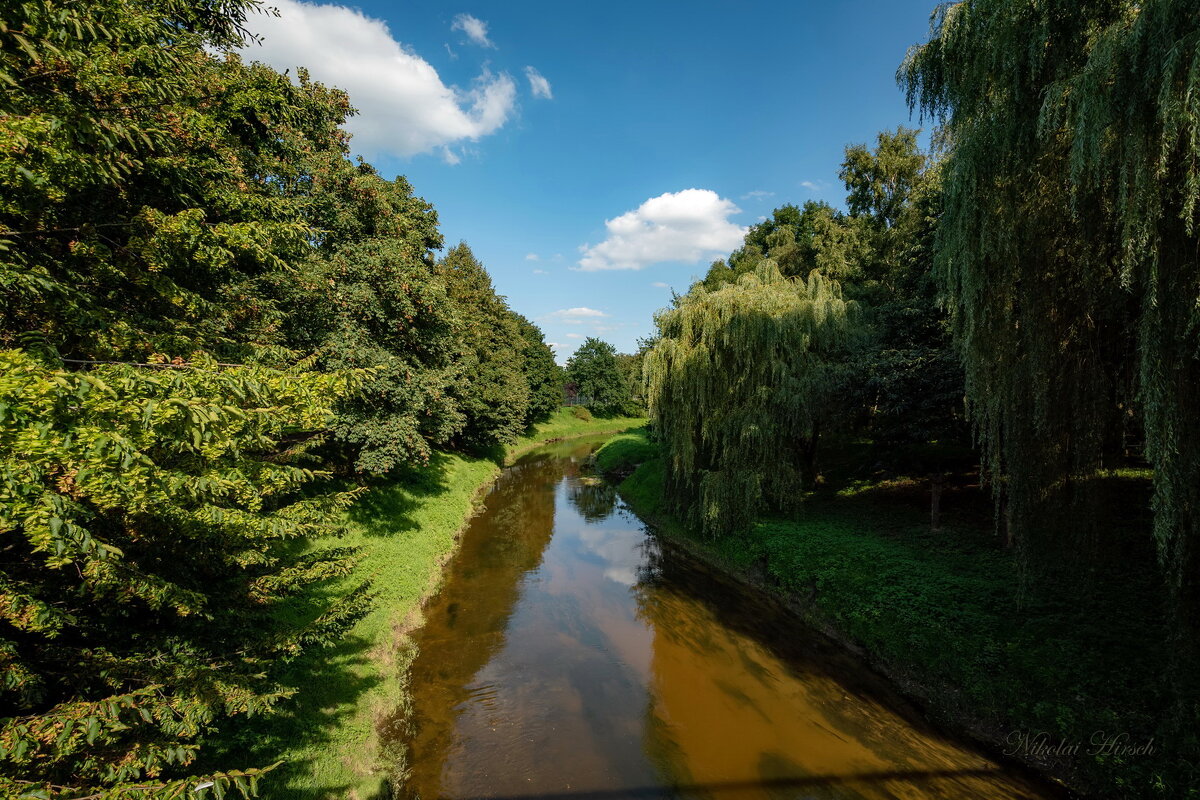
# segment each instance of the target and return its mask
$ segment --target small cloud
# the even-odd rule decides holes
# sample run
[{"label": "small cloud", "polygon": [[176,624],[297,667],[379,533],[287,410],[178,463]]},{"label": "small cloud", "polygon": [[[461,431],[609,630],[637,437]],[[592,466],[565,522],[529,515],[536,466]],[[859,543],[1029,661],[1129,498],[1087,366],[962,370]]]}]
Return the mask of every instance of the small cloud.
[{"label": "small cloud", "polygon": [[549,99],[553,99],[552,90],[550,83],[538,70],[531,66],[526,66],[525,73],[530,85],[531,92],[535,98]]},{"label": "small cloud", "polygon": [[670,285],[668,283],[659,281],[661,282],[655,282],[651,285],[656,288],[670,288]]},{"label": "small cloud", "polygon": [[829,187],[829,184],[825,181],[812,181],[806,180],[799,183],[800,186],[812,192],[820,192]]},{"label": "small cloud", "polygon": [[458,58],[457,54],[453,51],[448,43],[444,43],[445,48],[451,60],[457,60]]},{"label": "small cloud", "polygon": [[549,274],[547,271],[539,268],[536,268],[532,270],[533,275],[534,274],[538,274],[540,275]]},{"label": "small cloud", "polygon": [[525,255],[525,260],[535,262],[540,260],[539,254],[531,252]]},{"label": "small cloud", "polygon": [[567,333],[565,337],[575,339],[584,338],[582,334],[574,333]]},{"label": "small cloud", "polygon": [[451,31],[462,31],[474,43],[482,47],[495,49],[495,45],[488,37],[487,23],[469,14],[461,13],[455,16],[451,27]]},{"label": "small cloud", "polygon": [[546,345],[552,349],[556,349],[563,346],[559,343],[553,342],[547,342]]},{"label": "small cloud", "polygon": [[758,199],[775,196],[774,192],[762,190],[753,190],[742,195],[740,199],[744,200],[751,199]]},{"label": "small cloud", "polygon": [[698,263],[707,256],[727,253],[741,244],[748,230],[731,221],[730,217],[741,212],[732,201],[721,197],[714,191],[693,188],[674,193],[668,193],[646,200],[637,208],[605,222],[608,237],[598,245],[581,245],[582,256],[577,267],[583,271],[625,269],[641,269],[652,264],[664,262]]},{"label": "small cloud", "polygon": [[575,308],[563,309],[555,311],[547,315],[548,318],[561,322],[569,324],[581,324],[587,320],[596,320],[610,316],[599,310],[586,307],[577,307]]}]

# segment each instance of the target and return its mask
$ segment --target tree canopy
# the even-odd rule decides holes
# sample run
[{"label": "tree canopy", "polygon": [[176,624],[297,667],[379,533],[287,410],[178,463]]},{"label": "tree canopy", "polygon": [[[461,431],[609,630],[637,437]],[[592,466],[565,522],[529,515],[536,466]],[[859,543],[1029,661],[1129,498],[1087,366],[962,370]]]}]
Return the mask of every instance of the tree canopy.
[{"label": "tree canopy", "polygon": [[530,387],[524,371],[524,355],[527,345],[521,326],[504,299],[496,294],[490,277],[464,242],[449,251],[437,264],[437,274],[446,284],[449,297],[456,311],[462,344],[461,375],[455,391],[465,419],[463,428],[456,436],[465,447],[480,449],[513,441],[527,425],[530,400]]},{"label": "tree canopy", "polygon": [[836,410],[839,387],[845,374],[843,353],[850,347],[856,306],[842,298],[840,286],[814,270],[805,281],[784,277],[770,259],[760,262],[755,271],[713,292],[698,286],[657,317],[660,338],[647,355],[646,373],[651,416],[666,448],[669,467],[665,490],[668,505],[713,536],[736,530],[765,511],[795,509],[804,480],[811,480],[816,441]]},{"label": "tree canopy", "polygon": [[565,380],[574,385],[577,393],[594,413],[604,416],[625,413],[631,403],[629,386],[622,374],[618,363],[616,350],[612,345],[594,337],[588,337],[568,360],[564,373]]}]

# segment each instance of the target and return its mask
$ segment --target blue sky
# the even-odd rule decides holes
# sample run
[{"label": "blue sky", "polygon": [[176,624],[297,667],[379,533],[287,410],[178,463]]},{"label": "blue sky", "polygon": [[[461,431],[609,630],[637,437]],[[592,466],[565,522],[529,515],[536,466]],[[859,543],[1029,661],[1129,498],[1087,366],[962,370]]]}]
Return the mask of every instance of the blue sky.
[{"label": "blue sky", "polygon": [[389,177],[402,173],[437,209],[447,244],[467,241],[514,308],[540,325],[562,361],[588,335],[598,335],[627,352],[652,331],[652,313],[668,303],[671,287],[681,291],[737,242],[741,230],[783,203],[819,198],[839,205],[845,193],[836,175],[845,144],[872,141],[878,130],[915,123],[893,78],[908,47],[925,39],[934,0],[859,2],[524,3],[520,2],[421,3],[371,2],[351,6],[269,0],[281,16],[251,18],[264,41],[244,54],[279,68],[308,67],[315,79],[346,89],[362,114],[350,122],[355,148]]}]

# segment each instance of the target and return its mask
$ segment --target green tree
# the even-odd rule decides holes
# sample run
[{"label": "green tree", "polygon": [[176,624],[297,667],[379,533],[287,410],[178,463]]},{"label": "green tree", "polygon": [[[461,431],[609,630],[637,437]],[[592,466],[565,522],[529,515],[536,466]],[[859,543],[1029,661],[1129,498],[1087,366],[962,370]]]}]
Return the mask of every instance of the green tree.
[{"label": "green tree", "polygon": [[714,536],[738,530],[765,511],[794,509],[802,496],[801,488],[815,477],[817,449],[822,432],[839,414],[848,352],[855,334],[855,305],[843,299],[839,285],[814,270],[805,281],[784,277],[769,258],[735,283],[712,292],[698,287],[679,299],[678,307],[660,312],[656,321],[661,336],[645,358],[651,416],[665,448],[668,468],[665,489],[667,506]]},{"label": "green tree", "polygon": [[480,450],[513,441],[527,425],[530,389],[524,373],[523,354],[527,345],[519,324],[503,297],[496,294],[490,276],[465,243],[459,243],[437,265],[437,274],[444,282],[458,319],[458,333],[462,346],[460,382],[456,391],[465,419],[464,427],[457,437],[460,444],[470,449]]},{"label": "green tree", "polygon": [[630,399],[630,409],[635,410],[639,413],[645,413],[646,405],[644,393],[644,380],[643,376],[644,352],[640,351],[632,354],[618,353],[616,357],[618,369],[626,386]]},{"label": "green tree", "polygon": [[938,264],[953,310],[954,333],[965,362],[968,399],[995,484],[1019,538],[1040,544],[1061,534],[1041,518],[1054,505],[1086,511],[1120,419],[1140,417],[1154,474],[1154,531],[1165,572],[1174,591],[1180,636],[1177,675],[1193,703],[1195,665],[1200,663],[1200,392],[1200,265],[1197,261],[1197,201],[1200,197],[1200,95],[1195,91],[1200,67],[1200,6],[1193,0],[1018,3],[1011,0],[972,0],[940,9],[929,42],[913,51],[899,73],[912,105],[943,121],[952,148],[945,165],[945,208],[938,236]]},{"label": "green tree", "polygon": [[565,380],[575,385],[578,395],[586,400],[589,409],[600,416],[616,415],[628,412],[631,402],[628,385],[619,368],[615,347],[595,337],[588,337],[568,360],[565,371]]},{"label": "green tree", "polygon": [[273,275],[270,294],[286,313],[280,327],[287,347],[303,353],[316,353],[324,369],[370,368],[373,374],[359,393],[342,401],[332,425],[335,438],[358,471],[380,474],[400,466],[427,463],[434,447],[448,445],[466,422],[456,390],[462,379],[461,338],[457,311],[434,264],[433,249],[441,245],[435,212],[402,177],[386,181],[368,165],[351,163],[340,150],[310,156],[306,166],[307,180],[293,190],[304,199],[307,219],[318,237],[316,245],[295,271]]},{"label": "green tree", "polygon": [[[269,678],[275,663],[332,640],[357,618],[369,599],[365,588],[329,602],[323,614],[308,626],[281,624],[278,606],[307,585],[348,573],[350,551],[338,548],[302,554],[296,543],[337,530],[337,521],[356,493],[319,491],[302,455],[329,419],[329,404],[352,389],[349,377],[242,367],[222,369],[205,356],[185,365],[103,366],[79,373],[11,349],[0,354],[0,535],[5,555],[0,564],[0,698],[0,795],[49,797],[108,796],[179,797],[201,781],[187,774],[208,729],[225,716],[266,713],[287,694]],[[201,776],[219,791],[253,794],[257,771]]]},{"label": "green tree", "polygon": [[868,434],[877,446],[875,455],[901,470],[925,468],[939,473],[943,465],[930,462],[923,445],[933,440],[954,442],[964,439],[962,371],[953,348],[947,313],[939,306],[933,263],[933,242],[941,207],[941,171],[919,149],[916,130],[903,128],[879,134],[874,149],[861,145],[847,147],[840,175],[846,186],[850,217],[868,246],[861,251],[859,281],[852,292],[864,306],[864,320],[871,334],[863,349],[855,355],[856,384],[864,394]]},{"label": "green tree", "polygon": [[283,357],[270,351],[279,315],[255,283],[307,251],[311,233],[287,187],[298,181],[304,152],[345,146],[338,127],[350,109],[344,95],[302,80],[298,85],[268,68],[215,59],[203,48],[228,46],[240,38],[244,3],[94,0],[83,4],[33,0],[13,7],[0,34],[0,78],[9,83],[0,102],[0,138],[11,145],[0,150],[0,335],[11,344],[29,331],[74,357],[142,359],[155,352],[186,355],[200,346],[227,360]]},{"label": "green tree", "polygon": [[[945,137],[952,146],[943,165],[945,203],[937,238],[937,266],[949,303],[954,336],[965,366],[968,405],[1010,536],[1025,548],[1054,547],[1065,531],[1084,538],[1095,534],[1096,472],[1114,464],[1111,442],[1136,404],[1134,382],[1148,399],[1165,385],[1155,377],[1157,357],[1136,364],[1153,330],[1138,297],[1153,305],[1167,299],[1153,284],[1188,272],[1179,264],[1151,266],[1141,255],[1156,253],[1157,238],[1138,244],[1121,240],[1120,221],[1132,212],[1119,187],[1136,169],[1155,173],[1155,197],[1174,198],[1176,216],[1183,213],[1183,184],[1169,180],[1164,190],[1156,182],[1171,175],[1157,162],[1083,163],[1080,156],[1097,135],[1127,138],[1119,126],[1096,131],[1097,119],[1136,118],[1161,124],[1158,102],[1171,98],[1168,74],[1152,71],[1135,79],[1142,88],[1099,97],[1088,75],[1122,48],[1152,46],[1142,38],[1147,20],[1163,20],[1159,4],[1108,3],[1052,4],[1028,10],[1005,2],[960,3],[937,16],[931,42],[912,52],[901,72],[912,102],[945,122]],[[1159,54],[1144,53],[1146,69],[1173,71],[1171,33],[1162,30],[1154,39]],[[1195,426],[1173,423],[1174,436],[1189,436]],[[1085,113],[1076,103],[1085,95],[1095,102]],[[1184,532],[1174,524],[1172,533],[1159,532],[1164,541]],[[1196,361],[1171,359],[1174,370]],[[1043,47],[1026,50],[1029,41],[1043,42]],[[1188,451],[1175,441],[1172,452]],[[1154,136],[1148,127],[1136,136]]]},{"label": "green tree", "polygon": [[524,342],[522,365],[525,381],[529,388],[529,403],[524,425],[546,420],[563,402],[563,372],[554,359],[553,350],[545,343],[542,331],[523,316],[512,312]]}]

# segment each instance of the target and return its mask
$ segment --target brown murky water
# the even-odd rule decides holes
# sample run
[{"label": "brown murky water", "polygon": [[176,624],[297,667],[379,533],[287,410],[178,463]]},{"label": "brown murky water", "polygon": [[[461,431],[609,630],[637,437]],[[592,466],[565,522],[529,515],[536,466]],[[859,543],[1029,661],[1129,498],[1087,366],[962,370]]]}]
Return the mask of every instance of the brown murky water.
[{"label": "brown murky water", "polygon": [[420,653],[412,669],[413,705],[386,726],[407,745],[411,773],[403,791],[409,798],[511,798],[660,797],[715,798],[1042,798],[1055,796],[976,751],[935,732],[883,682],[823,637],[780,616],[768,601],[750,596],[653,539],[608,486],[596,485],[584,476],[581,464],[597,443],[585,439],[538,451],[504,472],[471,526],[417,637]]}]

